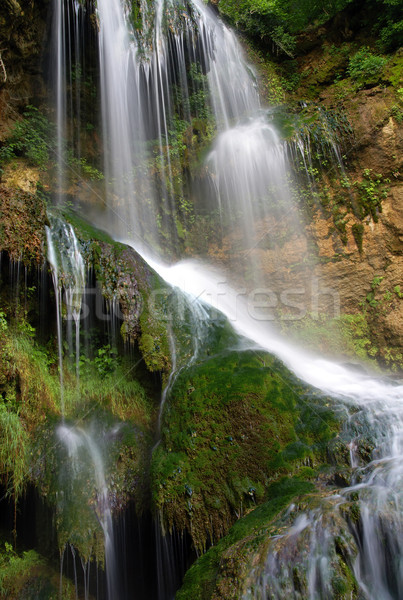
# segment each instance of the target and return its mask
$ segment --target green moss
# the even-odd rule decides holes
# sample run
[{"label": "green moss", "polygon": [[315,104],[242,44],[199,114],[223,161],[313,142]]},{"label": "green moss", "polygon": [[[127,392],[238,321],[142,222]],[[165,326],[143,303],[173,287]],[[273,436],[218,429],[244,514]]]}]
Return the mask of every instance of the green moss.
[{"label": "green moss", "polygon": [[313,491],[314,487],[311,483],[305,482],[295,478],[283,478],[279,482],[271,484],[267,491],[268,501],[251,511],[246,516],[235,523],[226,536],[199,558],[186,574],[181,588],[176,595],[176,600],[192,600],[196,598],[200,600],[207,600],[211,598],[213,593],[222,555],[229,548],[243,539],[262,535],[277,514],[295,498],[301,495]]},{"label": "green moss", "polygon": [[35,342],[32,335],[34,331],[21,317],[16,323],[11,322],[7,331],[2,334],[2,347],[0,355],[0,390],[5,398],[13,398],[13,406],[15,410],[24,420],[29,431],[37,424],[43,422],[48,412],[57,412],[61,409],[59,405],[60,395],[58,377],[50,373],[47,352]]},{"label": "green moss", "polygon": [[31,550],[25,551],[20,554],[15,551],[9,543],[5,542],[4,546],[0,550],[0,595],[2,598],[13,599],[22,598],[25,600],[53,600],[59,596],[59,590],[62,590],[63,599],[68,600],[72,600],[76,597],[74,585],[64,577],[60,581],[60,576],[58,571],[49,566],[46,560],[35,551]]},{"label": "green moss", "polygon": [[80,217],[76,212],[64,210],[61,213],[64,219],[72,225],[78,238],[83,241],[98,241],[106,243],[118,249],[122,249],[124,246],[112,238],[105,232],[95,227],[87,221]]},{"label": "green moss", "polygon": [[308,389],[292,378],[280,362],[267,355],[250,352],[224,352],[186,370],[178,375],[167,402],[163,418],[162,441],[154,453],[151,468],[154,507],[164,515],[166,525],[189,530],[198,549],[203,550],[208,539],[216,540],[227,530],[235,515],[239,515],[264,499],[266,486],[286,473],[295,474],[307,459],[316,465],[325,460],[324,447],[338,429],[333,415],[320,398],[315,398]]},{"label": "green moss", "polygon": [[362,253],[363,247],[364,225],[361,223],[356,223],[352,225],[351,230],[358,249],[360,253]]},{"label": "green moss", "polygon": [[325,314],[314,315],[310,314],[297,321],[282,320],[283,332],[291,335],[298,341],[307,346],[323,352],[330,356],[342,356],[356,360],[368,362],[372,368],[376,367],[375,356],[378,350],[374,343],[367,315],[362,311],[355,314],[343,314],[338,317],[330,318]]},{"label": "green moss", "polygon": [[152,274],[147,284],[141,287],[142,301],[142,311],[140,317],[141,336],[139,344],[144,359],[147,366],[150,371],[160,371],[169,372],[171,365],[171,354],[168,337],[169,324],[170,316],[168,310],[168,301],[171,291],[156,274]]}]

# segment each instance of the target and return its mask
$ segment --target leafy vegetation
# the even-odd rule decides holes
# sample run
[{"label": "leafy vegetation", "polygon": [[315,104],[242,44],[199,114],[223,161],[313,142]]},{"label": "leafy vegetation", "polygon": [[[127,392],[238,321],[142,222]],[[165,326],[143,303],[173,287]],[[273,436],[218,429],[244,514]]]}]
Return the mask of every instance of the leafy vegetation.
[{"label": "leafy vegetation", "polygon": [[314,22],[320,23],[326,21],[349,4],[352,0],[318,0],[314,2],[307,0],[299,0],[297,11],[295,8],[295,3],[291,0],[260,0],[256,2],[252,0],[243,0],[239,2],[235,0],[220,0],[219,7],[222,13],[230,18],[232,22],[252,37],[269,40],[278,52],[288,56],[293,56],[295,49],[295,34]]},{"label": "leafy vegetation", "polygon": [[83,176],[89,179],[94,181],[99,180],[103,180],[104,176],[102,172],[98,169],[92,165],[90,165],[85,157],[78,158],[74,156],[71,150],[68,155],[67,163],[73,170],[78,172]]},{"label": "leafy vegetation", "polygon": [[[28,270],[24,281],[24,270],[15,271],[18,282],[7,274],[15,272],[2,262],[0,297],[0,481],[10,496],[16,501],[28,483],[34,483],[51,504],[57,505],[57,494],[54,493],[60,468],[56,455],[59,444],[54,441],[53,429],[60,419],[61,395],[55,331],[51,328],[40,334],[39,317],[44,308],[39,306],[35,287],[25,287],[37,281],[37,272]],[[146,486],[139,483],[145,476],[155,412],[154,401],[155,387],[146,377],[141,355],[137,349],[132,348],[129,359],[124,350],[123,340],[118,340],[118,347],[112,346],[112,339],[95,320],[92,329],[82,329],[81,334],[85,340],[79,360],[80,379],[77,379],[75,356],[70,357],[66,343],[63,361],[65,418],[70,422],[78,421],[89,427],[93,419],[98,419],[99,430],[118,427],[119,435],[113,447],[109,464],[110,487],[116,503],[123,506],[129,497],[134,498],[139,512],[143,509]],[[59,519],[59,540],[62,547],[67,538],[82,550],[82,555],[87,557],[93,552],[102,558],[101,543],[94,546],[94,531],[99,531],[99,522],[93,519],[88,535],[79,536],[82,525],[79,518],[94,514],[85,484],[86,496],[77,496],[80,506],[70,511],[67,520]],[[112,295],[118,283],[112,276],[125,276],[129,268],[122,259],[123,247],[102,242],[105,254],[109,248],[113,271],[111,265],[102,283],[112,285],[109,291]],[[91,244],[87,243],[86,250],[91,257]],[[98,541],[104,538],[101,530]],[[101,242],[97,246],[101,251]]]},{"label": "leafy vegetation", "polygon": [[35,550],[30,550],[17,553],[8,542],[4,542],[4,547],[0,548],[0,598],[13,600],[19,598],[24,598],[24,600],[57,600],[61,591],[65,600],[73,600],[76,596],[74,585],[70,581],[65,578],[60,579],[59,574],[54,570],[50,568],[44,558],[39,555]]},{"label": "leafy vegetation", "polygon": [[34,106],[28,105],[21,120],[15,123],[6,142],[0,149],[0,167],[13,158],[23,156],[27,159],[28,163],[41,169],[45,169],[50,158],[51,143],[54,138],[54,130],[48,118]]},{"label": "leafy vegetation", "polygon": [[22,493],[27,482],[28,476],[28,457],[29,439],[23,424],[20,420],[17,412],[15,412],[15,400],[9,396],[0,400],[0,479],[4,482],[6,482],[8,493],[18,500]]},{"label": "leafy vegetation", "polygon": [[30,572],[32,568],[43,565],[43,561],[36,552],[32,550],[24,553],[20,556],[15,552],[10,544],[5,542],[4,547],[0,553],[0,594],[4,594],[6,598],[10,594],[13,598],[17,589],[21,587],[20,579],[25,577]]},{"label": "leafy vegetation", "polygon": [[358,87],[370,86],[376,84],[379,80],[382,70],[386,63],[386,59],[384,57],[373,54],[368,47],[364,46],[350,58],[347,71]]},{"label": "leafy vegetation", "polygon": [[401,7],[401,0],[376,0],[370,4],[372,4],[376,11],[378,8],[374,29],[379,34],[379,45],[384,49],[390,51],[398,48],[402,45],[403,37],[403,23]]},{"label": "leafy vegetation", "polygon": [[45,200],[38,194],[34,194],[20,190],[12,190],[0,185],[0,251],[6,251],[14,261],[22,260],[25,265],[38,263],[42,261],[45,233],[44,226],[47,221]]},{"label": "leafy vegetation", "polygon": [[359,197],[360,216],[363,220],[366,216],[371,216],[374,222],[378,222],[378,213],[382,211],[382,201],[388,196],[388,189],[387,184],[389,184],[391,180],[385,178],[380,174],[374,173],[372,169],[364,169],[361,181],[355,182],[355,186],[358,191]]},{"label": "leafy vegetation", "polygon": [[367,24],[368,18],[372,19],[372,29],[377,34],[380,46],[386,50],[393,50],[401,46],[403,34],[403,22],[401,16],[401,4],[400,0],[332,0],[299,0],[297,8],[293,0],[242,0],[220,0],[219,5],[220,12],[251,37],[272,44],[277,53],[292,57],[296,51],[296,40],[295,36],[308,28],[322,24],[333,18],[336,14],[350,6],[352,14],[359,8],[363,9],[361,19],[363,25]]}]

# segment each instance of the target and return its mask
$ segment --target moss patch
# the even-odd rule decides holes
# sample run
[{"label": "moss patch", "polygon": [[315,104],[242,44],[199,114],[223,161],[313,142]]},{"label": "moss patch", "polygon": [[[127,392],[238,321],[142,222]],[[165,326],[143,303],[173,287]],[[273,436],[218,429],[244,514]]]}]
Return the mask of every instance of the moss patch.
[{"label": "moss patch", "polygon": [[236,518],[265,499],[267,485],[286,474],[295,474],[306,464],[316,467],[325,460],[325,446],[338,429],[335,418],[322,399],[313,395],[310,389],[293,379],[281,363],[267,354],[247,351],[243,352],[223,352],[179,374],[172,389],[164,414],[161,443],[154,452],[151,469],[154,506],[163,515],[166,526],[189,530],[197,549],[203,552],[208,541],[215,541],[225,533]]},{"label": "moss patch", "polygon": [[258,535],[269,526],[277,514],[296,497],[308,493],[314,489],[313,484],[294,478],[283,478],[279,482],[271,484],[267,491],[268,501],[250,512],[243,518],[237,521],[229,531],[227,536],[222,539],[205,554],[199,558],[195,564],[186,573],[182,587],[176,595],[176,600],[186,600],[190,599],[207,600],[212,597],[219,571],[222,555],[232,546],[240,541],[250,537]]}]

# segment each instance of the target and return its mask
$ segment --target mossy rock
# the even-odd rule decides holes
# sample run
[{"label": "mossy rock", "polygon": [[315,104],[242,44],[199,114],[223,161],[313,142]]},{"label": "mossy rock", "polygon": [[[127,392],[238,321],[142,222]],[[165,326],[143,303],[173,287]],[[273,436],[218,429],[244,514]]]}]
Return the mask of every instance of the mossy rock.
[{"label": "mossy rock", "polygon": [[[337,500],[317,493],[303,496],[309,491],[309,484],[293,479],[284,479],[270,488],[272,499],[236,523],[227,536],[212,548],[191,567],[185,576],[183,586],[176,596],[176,600],[195,598],[199,600],[235,600],[239,598],[258,598],[309,597],[310,569],[316,570],[319,594],[341,600],[358,597],[358,585],[353,574],[353,565],[359,551],[342,513],[337,510]],[[292,504],[286,510],[280,510],[292,500]]]},{"label": "mossy rock", "polygon": [[169,395],[163,416],[162,439],[153,455],[151,471],[154,508],[163,516],[165,527],[188,530],[198,551],[204,551],[208,542],[214,542],[225,534],[235,519],[265,499],[267,486],[272,482],[287,474],[293,475],[301,471],[308,478],[316,475],[315,468],[326,462],[326,445],[339,429],[336,418],[323,399],[292,377],[280,361],[263,352],[247,351],[225,351],[181,371],[177,377]]},{"label": "mossy rock", "polygon": [[[313,484],[296,478],[283,477],[279,482],[271,484],[267,491],[268,500],[237,521],[230,530],[228,534],[212,547],[194,563],[185,576],[182,588],[177,593],[176,600],[188,600],[192,599],[205,600],[212,598],[215,592],[216,584],[220,579],[230,597],[232,592],[236,587],[233,580],[227,581],[228,585],[223,584],[223,572],[229,573],[229,566],[231,562],[233,570],[237,568],[234,561],[230,559],[231,549],[236,546],[241,545],[247,540],[259,539],[263,532],[270,526],[278,513],[293,500],[297,500],[301,496],[314,490]],[[245,558],[241,548],[239,556]],[[225,561],[225,555],[229,560]],[[226,566],[222,568],[225,562]]]},{"label": "mossy rock", "polygon": [[167,301],[172,292],[172,288],[166,284],[134,249],[111,239],[109,235],[95,228],[72,212],[64,212],[62,217],[72,224],[81,243],[86,260],[94,269],[98,283],[101,287],[103,296],[110,301],[114,299],[118,302],[122,317],[121,334],[124,341],[130,344],[137,342],[148,369],[152,372],[158,371],[168,374],[171,367],[171,354],[168,337],[168,326],[169,316],[167,308]]},{"label": "mossy rock", "polygon": [[0,597],[12,600],[56,600],[59,596],[59,591],[62,590],[63,600],[75,600],[76,592],[73,583],[64,577],[61,580],[59,571],[49,564],[47,560],[32,549],[18,554],[7,541],[0,549]]},{"label": "mossy rock", "polygon": [[47,222],[46,207],[40,196],[18,189],[13,189],[0,185],[0,218],[1,222],[0,233],[0,251],[6,251],[12,260],[21,261],[27,265],[31,263],[38,264],[43,261],[44,227]]}]

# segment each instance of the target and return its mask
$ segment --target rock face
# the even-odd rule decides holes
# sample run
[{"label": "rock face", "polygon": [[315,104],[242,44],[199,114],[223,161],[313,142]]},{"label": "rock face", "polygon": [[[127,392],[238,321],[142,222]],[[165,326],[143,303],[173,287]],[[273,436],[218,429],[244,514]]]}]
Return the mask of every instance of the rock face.
[{"label": "rock face", "polygon": [[45,35],[49,4],[47,0],[31,2],[30,0],[5,0],[2,4],[0,20],[0,140],[4,138],[10,126],[18,117],[18,113],[30,103],[34,103],[46,95],[41,64],[41,58],[43,50],[43,40]]},{"label": "rock face", "polygon": [[5,251],[15,261],[22,260],[25,264],[34,263],[39,264],[43,259],[44,227],[47,221],[45,205],[33,194],[20,188],[14,189],[4,185],[0,185],[0,215],[1,219],[0,230],[0,252]]}]

